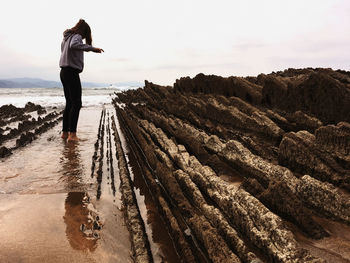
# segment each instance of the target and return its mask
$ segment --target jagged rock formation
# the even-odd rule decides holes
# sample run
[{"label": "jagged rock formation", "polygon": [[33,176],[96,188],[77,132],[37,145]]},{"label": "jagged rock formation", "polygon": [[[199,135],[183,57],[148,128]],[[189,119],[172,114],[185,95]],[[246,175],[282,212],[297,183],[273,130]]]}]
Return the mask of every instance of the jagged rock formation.
[{"label": "jagged rock formation", "polygon": [[[350,224],[350,171],[350,113],[350,72],[308,68],[299,70],[291,69],[281,72],[244,78],[234,77],[225,78],[200,74],[192,79],[188,77],[177,80],[173,87],[164,87],[145,81],[145,88],[116,94],[114,102],[121,128],[129,139],[132,148],[139,157],[141,165],[145,172],[144,178],[154,196],[155,203],[169,227],[168,231],[173,238],[174,245],[184,262],[323,262],[323,259],[302,248],[290,228],[296,228],[307,238],[318,240],[333,236],[318,218]],[[333,250],[329,255],[335,255],[349,259]]]},{"label": "jagged rock formation", "polygon": [[[40,105],[37,105],[29,101],[23,108],[18,108],[12,105],[13,104],[0,106],[0,158],[3,158],[11,154],[15,150],[26,145],[36,139],[41,134],[58,124],[62,117],[60,113],[53,111],[47,114],[47,110]],[[11,140],[15,140],[15,145],[10,148],[2,145]],[[35,112],[39,115],[46,114],[45,116],[34,118],[30,113]]]}]

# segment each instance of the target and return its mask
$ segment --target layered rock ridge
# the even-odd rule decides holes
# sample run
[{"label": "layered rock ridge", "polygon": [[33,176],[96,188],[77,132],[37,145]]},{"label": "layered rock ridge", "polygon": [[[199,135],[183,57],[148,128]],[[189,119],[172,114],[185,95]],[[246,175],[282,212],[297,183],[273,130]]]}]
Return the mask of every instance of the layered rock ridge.
[{"label": "layered rock ridge", "polygon": [[[144,179],[153,195],[153,199],[167,225],[175,247],[183,262],[323,262],[330,259],[336,262],[346,262],[350,257],[346,249],[350,244],[346,242],[337,250],[330,246],[319,247],[317,242],[337,238],[327,224],[347,227],[350,223],[350,72],[306,68],[308,69],[292,69],[255,77],[224,77],[200,74],[193,78],[188,77],[177,80],[173,87],[156,85],[146,80],[144,88],[116,94],[113,101],[121,127],[137,156],[144,172]],[[316,242],[311,250],[302,241]]]}]

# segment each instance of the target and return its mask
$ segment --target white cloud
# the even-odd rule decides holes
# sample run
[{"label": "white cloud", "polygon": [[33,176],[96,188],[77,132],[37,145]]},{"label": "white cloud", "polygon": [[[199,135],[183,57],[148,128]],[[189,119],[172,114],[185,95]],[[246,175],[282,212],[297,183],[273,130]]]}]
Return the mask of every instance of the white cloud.
[{"label": "white cloud", "polygon": [[35,0],[29,1],[5,1],[2,5],[0,40],[0,78],[16,74],[23,76],[57,79],[62,33],[65,29],[73,26],[79,18],[84,18],[92,28],[94,45],[106,49],[104,54],[85,54],[85,68],[82,78],[88,81],[108,82],[145,79],[162,84],[172,84],[176,78],[187,75],[193,76],[199,72],[224,75],[251,75],[289,67],[308,66],[330,66],[349,70],[350,55],[348,51],[350,20],[350,2],[343,0],[283,0],[220,0],[216,1],[202,0],[184,1],[151,0],[111,1],[105,0],[97,1],[43,1]]}]

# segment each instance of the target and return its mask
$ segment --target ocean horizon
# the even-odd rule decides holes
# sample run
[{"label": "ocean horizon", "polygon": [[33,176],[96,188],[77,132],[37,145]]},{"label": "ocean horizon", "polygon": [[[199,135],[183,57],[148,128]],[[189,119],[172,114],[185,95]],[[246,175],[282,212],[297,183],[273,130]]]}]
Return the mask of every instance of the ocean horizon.
[{"label": "ocean horizon", "polygon": [[[65,104],[64,92],[62,87],[54,87],[46,88],[42,87],[32,88],[0,88],[0,106],[11,104],[17,107],[24,107],[27,102],[32,102],[36,104],[39,104],[44,107],[63,107]],[[122,92],[131,89],[136,89],[139,87],[127,86],[109,86],[105,87],[82,87],[82,101],[83,107],[103,105],[111,102],[111,96],[115,93]]]}]

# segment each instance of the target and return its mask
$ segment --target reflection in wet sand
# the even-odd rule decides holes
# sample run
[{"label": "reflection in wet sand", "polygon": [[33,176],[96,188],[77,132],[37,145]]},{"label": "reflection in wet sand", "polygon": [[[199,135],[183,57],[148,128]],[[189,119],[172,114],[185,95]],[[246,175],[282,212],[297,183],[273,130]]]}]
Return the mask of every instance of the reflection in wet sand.
[{"label": "reflection in wet sand", "polygon": [[66,183],[66,188],[69,192],[65,201],[65,210],[64,221],[66,225],[66,235],[69,242],[73,249],[94,251],[96,247],[96,242],[99,235],[95,231],[100,227],[97,221],[95,221],[91,211],[88,208],[89,198],[86,192],[73,192],[80,184],[79,182],[83,176],[84,170],[81,161],[81,157],[79,149],[79,143],[65,143],[61,160],[63,177],[61,177]]},{"label": "reflection in wet sand", "polygon": [[62,153],[60,160],[60,164],[62,165],[62,172],[61,170],[62,175],[60,179],[66,184],[66,189],[69,191],[78,187],[82,185],[82,178],[84,174],[84,168],[82,164],[80,151],[79,146],[79,142],[77,143],[64,143]]},{"label": "reflection in wet sand", "polygon": [[88,208],[87,208],[86,204],[83,203],[87,198],[86,194],[82,192],[69,192],[65,202],[65,210],[64,221],[66,225],[66,233],[69,243],[73,249],[94,251],[96,247],[97,236],[94,236],[92,232],[91,233],[92,236],[90,237],[83,232],[87,227],[92,225]]}]

